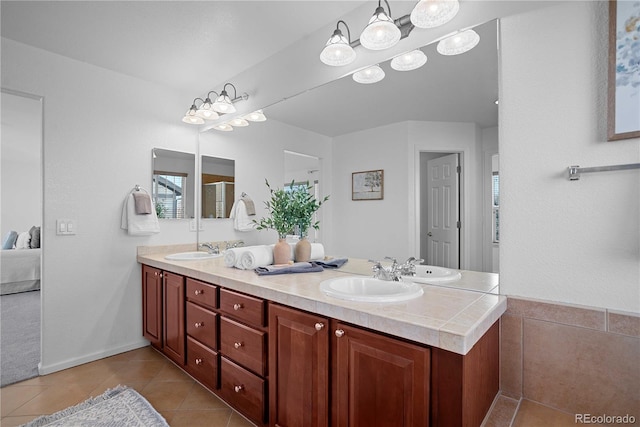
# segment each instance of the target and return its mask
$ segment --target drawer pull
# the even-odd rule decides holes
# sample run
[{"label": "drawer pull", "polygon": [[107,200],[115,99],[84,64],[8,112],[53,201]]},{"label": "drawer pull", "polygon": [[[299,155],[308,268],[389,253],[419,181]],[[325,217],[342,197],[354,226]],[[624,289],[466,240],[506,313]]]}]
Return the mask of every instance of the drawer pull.
[{"label": "drawer pull", "polygon": [[195,364],[197,365],[201,365],[203,362],[204,361],[200,358],[196,358],[195,360]]},{"label": "drawer pull", "polygon": [[321,331],[324,327],[324,324],[319,322],[317,323],[315,323],[315,328],[317,331]]},{"label": "drawer pull", "polygon": [[237,303],[233,305],[233,309],[236,311],[237,311],[243,308],[243,305],[239,303]]},{"label": "drawer pull", "polygon": [[204,323],[202,322],[197,322],[194,324],[195,328],[199,328],[204,326]]},{"label": "drawer pull", "polygon": [[340,329],[337,329],[335,332],[336,337],[341,338],[345,334],[344,330]]},{"label": "drawer pull", "polygon": [[241,342],[235,342],[234,345],[235,348],[238,349],[243,346],[243,343]]},{"label": "drawer pull", "polygon": [[196,296],[199,295],[204,294],[204,290],[195,290],[194,293]]},{"label": "drawer pull", "polygon": [[242,385],[235,385],[234,387],[234,391],[237,393],[241,392],[244,388],[244,386]]}]

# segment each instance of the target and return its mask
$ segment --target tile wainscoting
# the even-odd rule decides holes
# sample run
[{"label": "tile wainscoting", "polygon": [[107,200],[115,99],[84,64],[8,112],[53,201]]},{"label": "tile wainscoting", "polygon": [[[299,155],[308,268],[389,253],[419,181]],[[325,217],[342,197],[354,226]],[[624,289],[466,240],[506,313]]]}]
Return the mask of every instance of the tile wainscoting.
[{"label": "tile wainscoting", "polygon": [[640,315],[604,309],[509,297],[505,314],[501,317],[501,369],[500,388],[503,395],[516,399],[524,399],[542,404],[570,414],[617,415],[634,415],[636,423],[640,423]]}]

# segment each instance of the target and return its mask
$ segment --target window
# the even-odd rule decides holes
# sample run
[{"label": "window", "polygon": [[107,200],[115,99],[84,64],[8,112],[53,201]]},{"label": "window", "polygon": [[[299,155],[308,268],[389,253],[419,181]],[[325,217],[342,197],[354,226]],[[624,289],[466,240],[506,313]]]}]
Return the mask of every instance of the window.
[{"label": "window", "polygon": [[153,177],[152,196],[158,217],[160,218],[181,219],[185,218],[185,199],[184,190],[186,187],[186,182],[187,174],[167,172],[154,171]]},{"label": "window", "polygon": [[[288,192],[296,191],[300,189],[303,189],[312,193],[316,199],[316,200],[320,200],[319,188],[319,184],[317,180],[312,183],[306,182],[292,182],[284,185],[283,189]],[[308,233],[307,237],[309,241],[314,242],[317,238],[318,231],[311,227],[307,232]],[[316,211],[313,215],[312,223],[318,222],[318,212]],[[296,235],[300,235],[299,227],[295,227],[294,232]]]},{"label": "window", "polygon": [[499,172],[493,172],[492,179],[492,238],[494,243],[499,243]]}]

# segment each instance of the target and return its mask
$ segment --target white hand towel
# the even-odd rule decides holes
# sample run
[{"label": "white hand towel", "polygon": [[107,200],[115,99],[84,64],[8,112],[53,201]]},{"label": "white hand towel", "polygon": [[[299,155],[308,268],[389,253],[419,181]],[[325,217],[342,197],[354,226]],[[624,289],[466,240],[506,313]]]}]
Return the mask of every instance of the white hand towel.
[{"label": "white hand towel", "polygon": [[137,215],[135,211],[135,202],[133,194],[129,193],[124,202],[123,205],[121,220],[121,228],[127,230],[129,235],[133,235],[138,236],[155,234],[160,232],[159,222],[154,208],[151,210],[151,214],[143,215]]},{"label": "white hand towel", "polygon": [[249,248],[247,247],[242,247],[238,248],[233,248],[227,249],[224,253],[224,262],[226,267],[236,267],[240,268],[240,258],[243,253]]},{"label": "white hand towel", "polygon": [[240,264],[242,269],[254,269],[257,267],[261,267],[271,265],[273,264],[273,247],[266,245],[256,246],[251,247],[241,255],[240,260]]},{"label": "white hand towel", "polygon": [[240,200],[235,201],[232,207],[230,216],[234,222],[234,230],[243,232],[252,231],[255,229],[255,225],[249,217],[247,212],[247,208],[244,201],[240,199]]}]

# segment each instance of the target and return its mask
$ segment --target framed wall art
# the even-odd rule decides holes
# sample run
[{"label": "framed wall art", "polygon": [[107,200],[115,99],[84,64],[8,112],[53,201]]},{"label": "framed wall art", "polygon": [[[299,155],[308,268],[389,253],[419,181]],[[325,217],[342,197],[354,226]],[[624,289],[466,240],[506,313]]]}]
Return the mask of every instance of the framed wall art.
[{"label": "framed wall art", "polygon": [[369,170],[371,171],[352,172],[352,200],[356,201],[367,200],[382,200],[383,198],[384,179],[383,170]]},{"label": "framed wall art", "polygon": [[609,27],[608,102],[608,141],[640,137],[640,50],[638,46],[640,38],[640,2],[625,0],[610,0],[609,5]]}]

